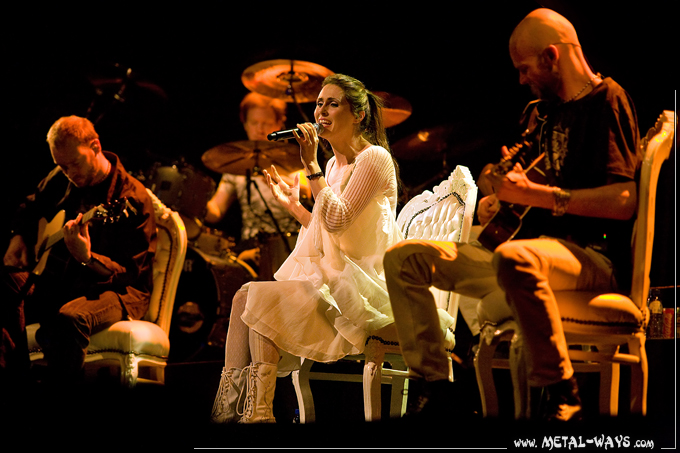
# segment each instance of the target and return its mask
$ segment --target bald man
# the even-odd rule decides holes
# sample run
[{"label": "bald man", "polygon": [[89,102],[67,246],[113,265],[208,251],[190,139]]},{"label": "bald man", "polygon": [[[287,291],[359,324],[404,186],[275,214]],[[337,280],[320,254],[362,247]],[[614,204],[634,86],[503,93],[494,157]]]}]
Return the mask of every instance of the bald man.
[{"label": "bald man", "polygon": [[[639,137],[636,114],[631,98],[617,83],[594,72],[586,62],[576,31],[566,18],[549,9],[538,9],[527,15],[512,33],[509,44],[510,55],[521,85],[528,85],[538,100],[530,103],[522,115],[521,130],[528,131],[526,154],[508,173],[487,171],[483,176],[492,193],[480,200],[478,215],[481,224],[486,225],[500,208],[499,201],[531,206],[519,232],[512,240],[495,243],[483,231],[478,240],[467,244],[426,241],[404,241],[388,250],[384,260],[387,283],[402,351],[413,379],[421,381],[423,389],[420,399],[411,412],[422,417],[442,415],[457,403],[450,399],[452,385],[447,381],[448,367],[434,301],[429,291],[430,286],[484,300],[482,304],[504,303],[522,328],[530,385],[543,388],[547,396],[538,413],[545,420],[565,421],[581,419],[582,408],[553,290],[588,290],[626,293],[630,286],[630,241],[636,205],[636,173],[640,160],[636,153]],[[535,159],[545,172],[547,180],[539,182],[522,168]],[[509,155],[505,146],[501,154]]]}]

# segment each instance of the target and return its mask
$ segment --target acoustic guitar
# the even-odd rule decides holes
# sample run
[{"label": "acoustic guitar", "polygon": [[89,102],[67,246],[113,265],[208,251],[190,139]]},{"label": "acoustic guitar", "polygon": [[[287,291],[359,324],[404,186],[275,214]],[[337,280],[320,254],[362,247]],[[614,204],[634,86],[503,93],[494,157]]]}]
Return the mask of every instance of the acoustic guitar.
[{"label": "acoustic guitar", "polygon": [[[36,275],[41,275],[46,267],[49,255],[53,246],[63,239],[63,226],[65,223],[65,211],[61,210],[48,222],[44,217],[39,221],[38,230],[38,238],[34,247],[36,263],[31,272]],[[93,221],[99,221],[105,224],[111,224],[119,221],[122,216],[129,217],[131,213],[136,214],[136,211],[125,197],[111,202],[98,205],[85,213],[81,220],[82,225]]]},{"label": "acoustic guitar", "polygon": [[[532,207],[514,203],[500,202],[500,208],[482,230],[477,240],[486,248],[492,251],[502,243],[513,239],[523,226],[523,219]],[[509,149],[510,153],[490,170],[497,176],[507,175],[518,161],[522,165],[524,172],[531,181],[542,184],[546,184],[546,177],[543,165],[545,152],[529,162],[527,158],[530,154],[533,142],[525,138],[531,132],[527,130],[523,135],[524,140]]]}]

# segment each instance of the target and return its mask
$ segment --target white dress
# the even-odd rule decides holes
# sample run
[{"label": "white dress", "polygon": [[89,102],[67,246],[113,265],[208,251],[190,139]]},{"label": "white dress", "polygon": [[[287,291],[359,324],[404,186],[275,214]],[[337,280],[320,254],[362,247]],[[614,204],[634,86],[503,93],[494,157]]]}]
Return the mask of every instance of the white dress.
[{"label": "white dress", "polygon": [[[319,193],[315,202],[310,223],[307,228],[302,228],[294,250],[273,277],[278,281],[249,283],[248,298],[242,319],[250,327],[273,341],[283,352],[320,362],[333,362],[349,354],[363,353],[368,332],[384,327],[394,321],[383,272],[383,259],[386,249],[404,239],[396,223],[397,183],[391,155],[383,147],[371,146],[361,152],[352,164],[339,169],[333,156],[327,164],[326,181],[330,185]],[[284,371],[287,366],[295,368],[293,360],[279,362],[279,371]]]}]

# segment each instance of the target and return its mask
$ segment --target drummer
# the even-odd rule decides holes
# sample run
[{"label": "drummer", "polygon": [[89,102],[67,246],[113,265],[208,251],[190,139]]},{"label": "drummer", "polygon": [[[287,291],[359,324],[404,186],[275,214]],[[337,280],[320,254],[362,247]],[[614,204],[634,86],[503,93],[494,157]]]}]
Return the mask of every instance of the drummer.
[{"label": "drummer", "polygon": [[[242,220],[241,239],[235,250],[243,250],[238,257],[256,269],[260,280],[273,280],[273,274],[287,257],[294,244],[299,226],[298,222],[277,202],[273,199],[266,181],[261,174],[253,175],[250,190],[247,190],[247,176],[224,173],[216,191],[207,204],[206,223],[215,224],[221,221],[236,199],[240,204]],[[286,101],[264,96],[255,92],[249,92],[243,99],[240,105],[240,118],[249,140],[256,141],[266,141],[269,133],[284,129],[286,118]],[[301,198],[311,196],[309,185],[304,175],[304,171],[300,171]],[[262,197],[274,216],[281,232],[288,239],[288,247],[283,241],[270,214],[266,210]],[[291,183],[295,173],[288,175]],[[260,191],[253,186],[255,183]]]}]

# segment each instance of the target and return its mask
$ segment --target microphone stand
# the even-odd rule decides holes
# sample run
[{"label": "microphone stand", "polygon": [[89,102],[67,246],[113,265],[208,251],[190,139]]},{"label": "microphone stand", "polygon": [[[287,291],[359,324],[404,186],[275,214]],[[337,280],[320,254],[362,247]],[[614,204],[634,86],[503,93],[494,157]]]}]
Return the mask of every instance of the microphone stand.
[{"label": "microphone stand", "polygon": [[252,170],[252,174],[250,169],[246,171],[246,185],[248,196],[248,201],[250,205],[250,185],[253,185],[258,193],[263,203],[266,212],[271,218],[275,228],[278,234],[282,240],[289,254],[293,251],[292,250],[277,221],[260,190],[256,182],[252,176],[261,175],[261,169],[259,166],[259,157],[261,150],[257,149],[254,149],[255,159],[255,163]]},{"label": "microphone stand", "polygon": [[[289,254],[293,251],[292,250],[288,241],[285,236],[281,230],[279,225],[276,219],[268,205],[254,178],[250,178],[247,182],[248,190],[251,184],[254,186],[260,197],[263,203],[266,212],[271,218],[278,235],[279,235],[283,242]],[[260,168],[256,165],[253,169],[252,175],[255,176],[260,175]]]}]

